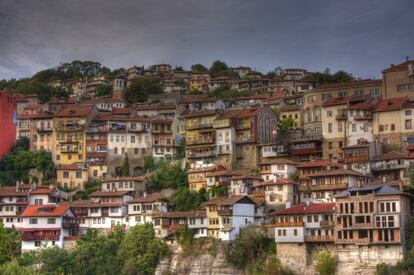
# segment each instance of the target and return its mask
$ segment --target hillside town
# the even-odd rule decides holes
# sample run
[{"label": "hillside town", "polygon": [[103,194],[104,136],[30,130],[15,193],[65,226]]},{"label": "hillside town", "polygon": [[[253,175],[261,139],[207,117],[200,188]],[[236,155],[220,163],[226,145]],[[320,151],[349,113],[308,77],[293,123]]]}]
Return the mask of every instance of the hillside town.
[{"label": "hillside town", "polygon": [[[91,230],[109,233],[117,227],[127,230],[137,225],[151,224],[157,238],[169,243],[175,243],[177,230],[186,227],[194,230],[194,238],[211,238],[230,243],[247,227],[264,232],[274,240],[277,246],[277,256],[282,264],[298,274],[303,274],[319,251],[329,251],[340,264],[352,266],[355,270],[364,265],[395,264],[407,254],[413,198],[411,176],[414,170],[414,60],[408,60],[383,68],[381,79],[353,79],[342,82],[320,84],[312,77],[315,73],[299,68],[283,68],[274,75],[265,75],[247,66],[229,67],[224,75],[206,70],[186,70],[166,64],[157,64],[149,67],[135,66],[116,74],[112,79],[102,75],[85,78],[50,81],[50,87],[71,91],[70,97],[52,97],[45,102],[35,93],[0,92],[0,158],[8,156],[15,144],[26,140],[29,152],[46,152],[54,164],[53,175],[46,175],[32,168],[27,176],[10,184],[0,177],[0,222],[7,228],[12,228],[21,233],[21,250],[27,252],[50,246],[68,249]],[[185,172],[187,195],[204,194],[199,208],[180,208],[174,203],[178,188],[161,180],[160,186],[154,187],[153,179],[161,174],[159,167],[175,167]],[[163,91],[148,94],[144,100],[132,100],[131,90],[140,80],[153,80]],[[96,95],[97,87],[107,86],[111,93]],[[167,182],[180,181],[174,178],[166,178]],[[88,193],[93,182],[96,188]]]}]

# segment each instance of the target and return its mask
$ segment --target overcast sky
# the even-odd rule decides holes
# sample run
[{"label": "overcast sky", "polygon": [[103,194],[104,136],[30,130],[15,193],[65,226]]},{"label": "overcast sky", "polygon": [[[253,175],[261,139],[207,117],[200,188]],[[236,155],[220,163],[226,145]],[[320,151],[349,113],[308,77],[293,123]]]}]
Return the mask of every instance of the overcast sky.
[{"label": "overcast sky", "polygon": [[0,78],[16,78],[29,76],[38,71],[77,59],[98,61],[111,68],[167,63],[188,67],[196,62],[210,65],[213,60],[222,59],[232,66],[247,65],[264,72],[279,67],[302,67],[309,70],[322,70],[328,66],[333,71],[343,69],[363,78],[380,77],[380,71],[392,63],[401,63],[407,55],[414,59],[414,0],[288,0],[284,1],[270,0],[79,0],[0,0]]}]

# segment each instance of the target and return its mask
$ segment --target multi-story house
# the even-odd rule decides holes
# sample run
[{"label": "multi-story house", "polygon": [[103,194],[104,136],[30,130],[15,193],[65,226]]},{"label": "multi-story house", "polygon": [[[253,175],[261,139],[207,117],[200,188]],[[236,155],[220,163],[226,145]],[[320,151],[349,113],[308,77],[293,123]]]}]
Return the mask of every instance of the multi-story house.
[{"label": "multi-story house", "polygon": [[117,117],[111,116],[108,120],[109,125],[108,140],[108,157],[109,161],[108,170],[109,175],[114,176],[121,176],[121,168],[122,162],[128,158],[130,174],[139,175],[143,173],[144,157],[148,156],[152,156],[151,147],[151,135],[150,118],[141,116],[121,117]]},{"label": "multi-story house", "polygon": [[208,188],[207,177],[213,172],[225,171],[226,170],[223,166],[219,165],[207,165],[202,167],[192,168],[187,171],[188,182],[189,184],[189,189],[193,191],[198,191],[202,188]]},{"label": "multi-story house", "polygon": [[66,165],[61,164],[56,166],[56,182],[61,188],[68,189],[72,191],[78,189],[82,190],[84,183],[88,181],[88,168],[82,163],[78,163],[80,164]]},{"label": "multi-story house", "polygon": [[10,228],[18,228],[22,226],[22,221],[21,214],[28,204],[28,196],[30,188],[27,190],[22,190],[18,184],[17,186],[5,187],[0,188],[0,221],[5,227]]},{"label": "multi-story house", "polygon": [[107,116],[101,115],[97,115],[91,122],[87,130],[86,135],[86,162],[88,165],[89,174],[89,178],[98,179],[104,179],[107,177],[108,169],[108,125]]},{"label": "multi-story house", "polygon": [[49,186],[45,187],[41,186],[34,189],[29,192],[28,197],[28,201],[29,205],[44,205],[57,204],[61,202],[67,198],[67,196],[64,192],[59,190],[55,187],[53,186]]},{"label": "multi-story house", "polygon": [[272,180],[280,178],[287,179],[293,174],[296,172],[296,163],[288,159],[278,158],[262,158],[262,160],[259,165],[260,165],[260,174],[263,180],[266,181]]},{"label": "multi-story house", "polygon": [[188,82],[190,91],[195,91],[208,92],[209,85],[211,80],[211,76],[210,73],[206,72],[193,72]]},{"label": "multi-story house", "polygon": [[66,98],[62,97],[60,98],[52,97],[47,103],[48,107],[48,111],[52,113],[55,113],[59,111],[68,105],[72,105],[76,103],[78,101],[74,98]]},{"label": "multi-story house", "polygon": [[292,207],[280,210],[274,213],[274,218],[275,240],[278,246],[277,253],[278,257],[284,265],[287,265],[295,271],[299,273],[303,273],[307,266],[311,264],[313,254],[321,250],[332,250],[334,247],[334,222],[333,218],[335,207],[334,203],[315,203],[305,204],[296,205]]},{"label": "multi-story house", "polygon": [[297,185],[291,180],[287,178],[272,178],[274,179],[267,180],[254,186],[255,191],[254,194],[264,196],[264,200],[267,208],[270,209],[278,209],[288,207],[298,202],[299,198],[297,194]]},{"label": "multi-story house", "polygon": [[133,199],[128,202],[128,224],[131,228],[131,226],[139,225],[147,223],[153,223],[153,216],[159,213],[168,211],[168,204],[166,198],[164,198],[160,192],[156,192],[158,193],[154,193]]},{"label": "multi-story house", "polygon": [[174,234],[177,229],[183,228],[186,226],[189,228],[194,230],[194,238],[207,237],[207,226],[206,211],[177,211],[175,212],[158,212],[153,215],[153,225],[156,236],[160,238],[169,238]]},{"label": "multi-story house", "polygon": [[371,175],[371,161],[376,157],[382,154],[382,144],[375,142],[368,143],[363,141],[362,143],[349,146],[343,147],[344,157],[340,160],[347,168],[361,173],[365,175]]},{"label": "multi-story house", "polygon": [[281,153],[287,152],[293,159],[300,161],[308,161],[312,159],[317,159],[322,158],[322,154],[323,150],[322,147],[323,141],[322,134],[318,132],[306,132],[302,129],[298,129],[289,132],[286,141],[281,140],[278,144],[281,148],[286,148],[284,149],[279,149]]},{"label": "multi-story house", "polygon": [[217,197],[205,203],[208,223],[207,228],[208,236],[226,241],[234,240],[238,235],[243,227],[254,223],[255,217],[255,210],[256,204],[249,196],[235,195],[228,197]]},{"label": "multi-story house", "polygon": [[186,156],[187,162],[192,166],[200,162],[208,163],[212,163],[216,156],[216,137],[215,130],[213,127],[213,121],[217,116],[217,112],[213,110],[207,110],[203,111],[194,111],[190,112],[184,116],[185,120],[185,134]]},{"label": "multi-story house", "polygon": [[33,151],[41,150],[45,150],[52,153],[53,141],[53,117],[51,113],[46,112],[42,112],[36,114],[30,115],[32,120],[31,127],[32,127],[30,137],[30,149]]},{"label": "multi-story house", "polygon": [[230,188],[232,178],[235,176],[239,176],[243,174],[243,173],[239,171],[229,170],[217,170],[219,171],[215,171],[207,173],[205,177],[206,177],[207,183],[207,188],[209,189],[214,186],[221,187],[225,187]]},{"label": "multi-story house", "polygon": [[110,178],[105,180],[101,182],[101,191],[129,191],[134,193],[136,198],[142,195],[143,195],[146,188],[147,178],[146,176],[125,176],[127,177],[122,177]]},{"label": "multi-story house", "polygon": [[86,163],[86,132],[91,119],[95,116],[96,110],[90,107],[77,105],[68,105],[53,115],[53,138],[52,157],[56,164],[69,165],[77,163]]},{"label": "multi-story house", "polygon": [[414,91],[414,60],[407,60],[406,61],[397,65],[392,65],[388,68],[382,71],[383,85],[382,87],[384,96],[385,99],[404,96],[408,96],[413,99],[414,99],[411,93]]},{"label": "multi-story house", "polygon": [[173,119],[169,119],[165,118],[156,117],[151,120],[152,148],[152,156],[156,161],[163,158],[170,161],[174,159],[175,153],[175,141],[172,124],[173,124]]},{"label": "multi-story house", "polygon": [[252,72],[252,69],[250,67],[246,66],[240,66],[236,67],[232,67],[231,70],[239,74],[239,77],[242,78],[246,76],[248,74]]},{"label": "multi-story house", "polygon": [[414,115],[414,103],[406,97],[401,97],[399,98],[393,98],[381,100],[377,105],[374,110],[373,118],[374,126],[373,128],[374,134],[377,140],[387,146],[390,145],[395,148],[403,149],[407,145],[407,141],[412,140],[414,136],[414,129],[413,125]]},{"label": "multi-story house", "polygon": [[63,248],[65,237],[76,236],[78,232],[78,226],[75,220],[75,216],[69,205],[65,204],[61,204],[59,205],[31,205],[26,208],[21,215],[23,221],[21,229],[22,233],[21,237],[22,241],[22,251],[26,252],[33,250],[37,250],[45,246],[50,247],[55,246]]},{"label": "multi-story house", "polygon": [[[339,262],[355,263],[355,257],[361,262],[376,266],[375,265],[380,263],[393,264],[402,259],[407,247],[408,233],[408,226],[411,215],[411,196],[385,184],[380,185],[373,185],[357,188],[351,188],[335,196],[336,200],[336,213],[334,218],[335,224],[335,243],[337,246],[337,256]],[[353,257],[349,254],[352,250]]]},{"label": "multi-story house", "polygon": [[256,175],[252,175],[244,174],[245,175],[241,175],[233,176],[231,180],[230,181],[229,193],[233,195],[250,195],[252,194],[254,190],[254,186],[255,186],[263,182],[263,180],[260,176]]},{"label": "multi-story house", "polygon": [[225,108],[225,105],[223,101],[219,99],[214,98],[207,95],[186,95],[182,97],[178,105],[182,105],[183,109],[186,110],[190,111],[205,110],[220,110]]},{"label": "multi-story house", "polygon": [[374,158],[371,162],[371,171],[372,175],[376,182],[383,183],[393,186],[402,190],[402,187],[409,184],[409,162],[407,159],[407,155],[394,151],[393,151],[380,155]]},{"label": "multi-story house", "polygon": [[9,152],[15,141],[16,137],[16,127],[13,121],[14,114],[15,110],[15,103],[12,94],[8,92],[0,92],[0,131],[2,134],[0,145],[0,158],[5,154]]}]

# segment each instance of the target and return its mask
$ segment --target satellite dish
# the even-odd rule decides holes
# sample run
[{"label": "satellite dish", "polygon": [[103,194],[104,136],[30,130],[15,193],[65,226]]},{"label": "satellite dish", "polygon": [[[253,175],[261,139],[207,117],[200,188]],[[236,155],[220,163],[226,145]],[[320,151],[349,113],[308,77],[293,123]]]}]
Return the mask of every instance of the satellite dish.
[{"label": "satellite dish", "polygon": [[87,122],[83,119],[79,119],[81,120],[78,120],[78,124],[81,125],[83,125]]}]

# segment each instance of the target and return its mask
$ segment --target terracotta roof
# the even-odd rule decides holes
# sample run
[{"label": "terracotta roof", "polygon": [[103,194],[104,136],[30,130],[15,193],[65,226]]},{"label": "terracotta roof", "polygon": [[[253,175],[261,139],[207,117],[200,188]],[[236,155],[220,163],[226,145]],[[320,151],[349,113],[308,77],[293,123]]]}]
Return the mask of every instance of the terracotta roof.
[{"label": "terracotta roof", "polygon": [[148,195],[144,197],[140,197],[132,200],[127,203],[149,203],[158,201],[162,199],[161,193],[159,192],[155,193],[153,193]]},{"label": "terracotta roof", "polygon": [[52,113],[44,112],[39,112],[41,113],[27,114],[21,114],[16,117],[20,120],[28,119],[32,120],[37,119],[52,119]]},{"label": "terracotta roof", "polygon": [[174,109],[177,107],[174,105],[164,104],[158,103],[155,103],[151,104],[135,104],[134,106],[138,111],[153,110],[163,110],[170,109]]},{"label": "terracotta roof", "polygon": [[196,168],[190,169],[186,172],[189,173],[195,173],[210,172],[222,170],[226,170],[225,167],[224,167],[220,165],[216,166],[217,165],[214,165],[205,167],[200,168]]},{"label": "terracotta roof", "polygon": [[317,87],[315,90],[334,89],[345,88],[349,88],[368,85],[370,86],[377,85],[382,85],[382,81],[381,79],[377,80],[367,79],[365,80],[355,80],[347,82],[339,83],[327,84],[323,84]]},{"label": "terracotta roof", "polygon": [[177,211],[173,212],[160,212],[153,214],[153,218],[183,218],[194,217],[192,218],[201,217],[206,217],[206,211]]},{"label": "terracotta roof", "polygon": [[248,179],[252,179],[262,181],[264,180],[259,176],[255,175],[245,175],[247,174],[244,175],[234,176],[233,179],[236,180]]},{"label": "terracotta roof", "polygon": [[239,201],[244,198],[248,198],[250,200],[254,203],[255,202],[248,197],[249,196],[239,195],[234,195],[230,197],[220,197],[214,198],[204,203],[204,205],[233,205]]},{"label": "terracotta roof", "polygon": [[243,173],[242,171],[226,170],[222,170],[220,171],[215,171],[208,174],[207,177],[226,176],[233,176],[242,175]]},{"label": "terracotta roof", "polygon": [[130,191],[96,191],[92,193],[91,192],[90,197],[116,197],[130,194],[132,192]]},{"label": "terracotta roof", "polygon": [[41,108],[43,106],[39,104],[34,102],[30,102],[25,108],[25,110],[37,110]]},{"label": "terracotta roof", "polygon": [[203,110],[199,111],[191,111],[183,115],[186,118],[195,117],[208,116],[212,116],[217,114],[217,111],[215,110]]},{"label": "terracotta roof", "polygon": [[124,108],[113,108],[111,113],[115,115],[124,114],[130,114],[132,112],[132,108],[128,107]]},{"label": "terracotta roof", "polygon": [[392,71],[403,70],[408,69],[408,65],[410,64],[414,64],[414,60],[410,60],[396,65],[393,65],[388,68],[382,71],[384,72],[388,72]]},{"label": "terracotta roof", "polygon": [[402,109],[405,105],[409,104],[408,98],[406,97],[400,97],[398,98],[384,99],[380,101],[374,109],[374,112],[380,112],[389,111],[393,111]]},{"label": "terracotta roof", "polygon": [[58,98],[54,97],[50,99],[48,103],[51,104],[75,104],[76,102],[76,98]]},{"label": "terracotta roof", "polygon": [[34,190],[31,191],[30,194],[50,194],[54,192],[56,190],[53,188],[45,187],[47,188],[38,188]]},{"label": "terracotta roof", "polygon": [[327,100],[322,103],[322,106],[331,106],[344,105],[348,104],[349,100],[350,100],[351,96],[346,96],[348,97],[344,97],[332,98]]},{"label": "terracotta roof", "polygon": [[376,157],[376,158],[372,159],[375,161],[382,161],[393,160],[402,159],[406,158],[406,155],[398,152],[392,151],[387,153],[386,153]]},{"label": "terracotta roof", "polygon": [[67,105],[64,107],[53,116],[58,117],[86,117],[91,113],[92,109],[92,108],[88,106],[76,105]]},{"label": "terracotta roof", "polygon": [[264,196],[260,196],[250,195],[248,197],[258,206],[262,205],[266,203],[266,200]]},{"label": "terracotta roof", "polygon": [[293,180],[281,178],[277,178],[272,180],[266,181],[264,182],[256,185],[253,187],[261,187],[271,185],[273,185],[294,184]]},{"label": "terracotta roof", "polygon": [[296,105],[286,105],[281,107],[280,110],[282,112],[286,112],[299,111],[301,107],[300,106],[295,104]]},{"label": "terracotta roof", "polygon": [[213,102],[217,101],[217,99],[212,97],[208,97],[208,95],[186,95],[182,97],[180,101],[181,104],[200,103],[207,102]]},{"label": "terracotta roof", "polygon": [[139,115],[124,117],[111,116],[113,115],[107,117],[108,122],[109,121],[136,121],[140,122],[145,121],[150,121],[151,119],[149,117],[145,116],[139,116]]},{"label": "terracotta roof", "polygon": [[0,197],[11,196],[28,196],[28,192],[23,192],[17,191],[15,186],[7,186],[9,187],[4,187],[0,188]]},{"label": "terracotta roof", "polygon": [[118,207],[123,205],[123,202],[93,202],[89,200],[78,200],[80,201],[75,201],[71,202],[71,207],[74,208],[89,208],[108,207]]},{"label": "terracotta roof", "polygon": [[406,148],[406,150],[414,150],[414,144],[408,144]]},{"label": "terracotta roof", "polygon": [[297,165],[297,168],[317,167],[322,167],[326,166],[337,167],[342,168],[342,165],[337,163],[332,162],[327,160],[312,160],[314,161],[303,162]]},{"label": "terracotta roof", "polygon": [[295,166],[298,164],[293,161],[288,159],[280,158],[275,159],[273,158],[262,158],[262,160],[259,165],[279,164],[286,164]]},{"label": "terracotta roof", "polygon": [[335,208],[335,203],[311,203],[307,205],[308,204],[302,203],[304,204],[299,204],[292,207],[280,210],[275,212],[273,215],[282,215],[313,214],[333,213]]},{"label": "terracotta roof", "polygon": [[67,204],[62,204],[58,205],[30,205],[25,209],[21,215],[23,217],[60,217],[64,215],[70,208],[71,207]]}]

